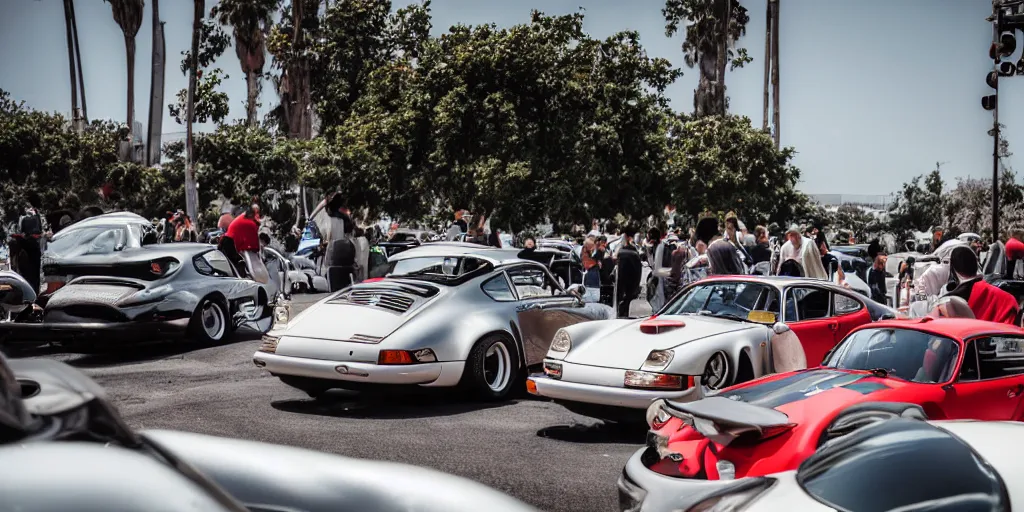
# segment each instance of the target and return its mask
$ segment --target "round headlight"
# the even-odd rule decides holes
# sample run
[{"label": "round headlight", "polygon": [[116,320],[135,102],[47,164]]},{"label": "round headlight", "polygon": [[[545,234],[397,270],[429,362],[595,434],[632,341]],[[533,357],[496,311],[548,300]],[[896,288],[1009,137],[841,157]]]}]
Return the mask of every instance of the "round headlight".
[{"label": "round headlight", "polygon": [[648,356],[643,366],[650,369],[665,369],[673,357],[673,352],[670,350],[652,350]]},{"label": "round headlight", "polygon": [[550,346],[550,350],[554,352],[568,352],[571,347],[571,339],[568,333],[563,329],[559,329],[555,335]]}]

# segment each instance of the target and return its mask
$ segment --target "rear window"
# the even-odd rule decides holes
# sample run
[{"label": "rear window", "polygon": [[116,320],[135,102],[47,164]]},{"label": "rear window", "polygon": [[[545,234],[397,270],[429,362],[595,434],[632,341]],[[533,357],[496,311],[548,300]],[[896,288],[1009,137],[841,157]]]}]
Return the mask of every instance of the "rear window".
[{"label": "rear window", "polygon": [[961,440],[948,432],[922,421],[895,419],[871,425],[825,445],[800,465],[796,479],[807,493],[822,503],[839,510],[864,511],[901,510],[955,511],[978,511],[1009,510],[1008,498],[1003,482],[993,468]]},{"label": "rear window", "polygon": [[458,284],[472,277],[491,270],[493,266],[483,260],[471,257],[437,256],[424,256],[390,261],[385,277],[415,279],[446,284]]},{"label": "rear window", "polygon": [[65,258],[96,254],[104,254],[116,251],[123,248],[128,238],[125,227],[117,226],[96,226],[67,230],[60,233],[47,245],[47,252],[54,256]]}]

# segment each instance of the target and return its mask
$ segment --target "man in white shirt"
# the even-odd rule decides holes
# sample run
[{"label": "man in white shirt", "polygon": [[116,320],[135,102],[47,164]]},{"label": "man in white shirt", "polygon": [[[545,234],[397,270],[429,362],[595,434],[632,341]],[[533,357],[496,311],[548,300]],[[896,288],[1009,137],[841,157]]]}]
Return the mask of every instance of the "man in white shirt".
[{"label": "man in white shirt", "polygon": [[784,236],[787,241],[783,245],[780,250],[779,258],[773,273],[778,274],[781,266],[784,262],[791,259],[797,261],[803,268],[802,247],[804,240],[797,226],[791,226],[787,231]]}]

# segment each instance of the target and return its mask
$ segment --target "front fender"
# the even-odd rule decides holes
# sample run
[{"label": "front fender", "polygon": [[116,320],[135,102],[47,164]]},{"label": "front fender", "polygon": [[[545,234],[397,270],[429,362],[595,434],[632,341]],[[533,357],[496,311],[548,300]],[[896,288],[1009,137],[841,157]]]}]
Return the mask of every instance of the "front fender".
[{"label": "front fender", "polygon": [[771,329],[766,327],[757,329],[749,329],[737,332],[729,332],[715,335],[681,345],[674,348],[674,357],[664,372],[685,375],[702,375],[708,360],[715,352],[723,352],[729,357],[729,361],[733,365],[731,371],[734,377],[740,365],[741,357],[743,353],[749,358],[755,378],[764,375],[768,353],[767,343]]},{"label": "front fender", "polygon": [[[634,319],[615,319],[613,320],[598,320],[579,323],[561,328],[569,334],[572,345],[571,351],[584,346],[594,340],[601,339],[612,334],[616,331],[622,328],[639,321]],[[569,354],[566,352],[556,352],[549,350],[546,357],[550,359],[562,360]]]}]

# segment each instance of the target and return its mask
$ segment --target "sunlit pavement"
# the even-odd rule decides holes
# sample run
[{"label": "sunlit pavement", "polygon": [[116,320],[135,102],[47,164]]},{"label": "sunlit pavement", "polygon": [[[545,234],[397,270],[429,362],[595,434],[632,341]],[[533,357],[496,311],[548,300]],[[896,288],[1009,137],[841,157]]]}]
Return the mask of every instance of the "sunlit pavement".
[{"label": "sunlit pavement", "polygon": [[[547,511],[617,510],[615,483],[626,460],[644,440],[644,429],[613,428],[574,414],[553,403],[528,398],[524,393],[504,404],[473,403],[451,391],[387,397],[364,397],[342,392],[318,403],[253,366],[251,357],[259,343],[257,335],[238,333],[228,344],[204,349],[177,343],[88,355],[51,353],[41,356],[62,360],[83,370],[103,385],[130,425],[138,429],[169,428],[290,445],[349,456],[401,462],[428,467],[477,480]],[[293,311],[297,313],[323,296],[297,295],[293,297]],[[635,300],[631,309],[634,316],[650,314],[647,303]]]}]

